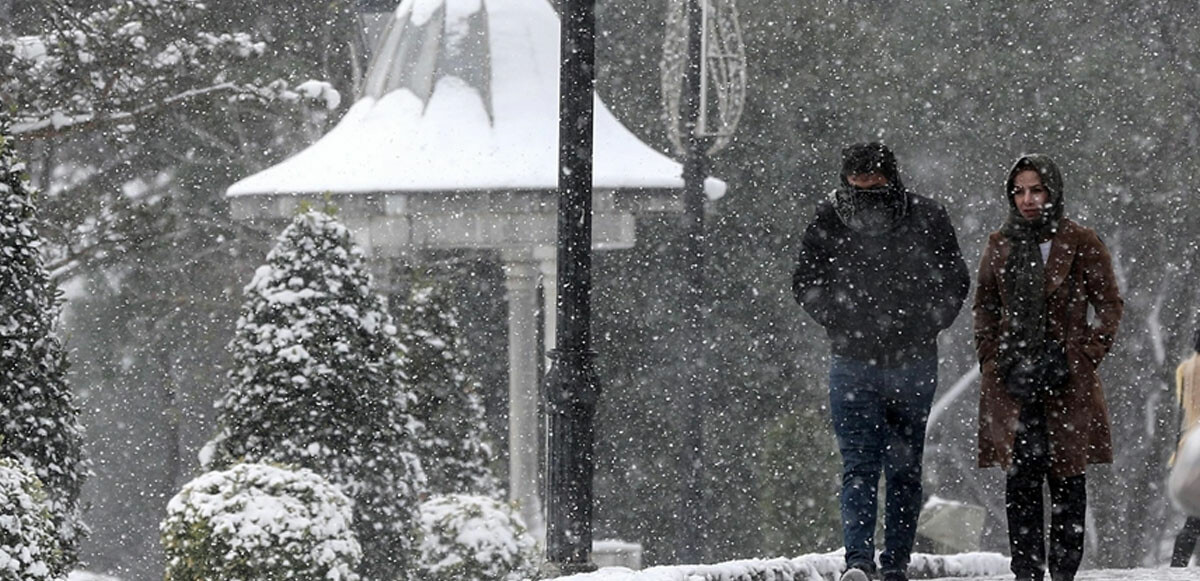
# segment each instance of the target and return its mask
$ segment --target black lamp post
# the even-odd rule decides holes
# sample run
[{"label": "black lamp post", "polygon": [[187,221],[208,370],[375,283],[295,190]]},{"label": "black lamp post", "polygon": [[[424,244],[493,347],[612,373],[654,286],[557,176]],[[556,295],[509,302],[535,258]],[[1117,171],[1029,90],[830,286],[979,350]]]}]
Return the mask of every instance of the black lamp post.
[{"label": "black lamp post", "polygon": [[685,152],[683,166],[683,212],[681,217],[684,233],[685,270],[682,309],[685,319],[685,365],[687,370],[682,397],[685,410],[680,457],[681,482],[678,537],[680,544],[677,557],[682,562],[699,563],[705,558],[707,528],[704,498],[704,443],[703,432],[708,381],[707,351],[703,339],[709,336],[704,327],[705,203],[704,180],[708,173],[707,141],[697,131],[700,120],[702,41],[703,28],[700,0],[687,0],[686,7],[687,54],[680,105],[682,125],[681,139]]},{"label": "black lamp post", "polygon": [[561,5],[561,53],[560,70],[557,279],[557,337],[544,387],[547,416],[547,506],[546,553],[548,565],[563,575],[596,569],[591,562],[594,447],[594,413],[600,389],[596,375],[590,333],[593,120],[595,15],[594,0],[564,0]]}]

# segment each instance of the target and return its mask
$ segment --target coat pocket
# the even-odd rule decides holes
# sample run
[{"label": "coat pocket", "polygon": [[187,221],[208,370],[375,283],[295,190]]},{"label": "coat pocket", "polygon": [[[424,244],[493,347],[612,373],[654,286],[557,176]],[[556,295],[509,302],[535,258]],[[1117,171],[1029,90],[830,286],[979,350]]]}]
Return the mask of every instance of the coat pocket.
[{"label": "coat pocket", "polygon": [[1068,364],[1072,374],[1078,378],[1087,378],[1092,376],[1096,370],[1096,364],[1087,354],[1086,350],[1081,346],[1072,342],[1066,349]]}]

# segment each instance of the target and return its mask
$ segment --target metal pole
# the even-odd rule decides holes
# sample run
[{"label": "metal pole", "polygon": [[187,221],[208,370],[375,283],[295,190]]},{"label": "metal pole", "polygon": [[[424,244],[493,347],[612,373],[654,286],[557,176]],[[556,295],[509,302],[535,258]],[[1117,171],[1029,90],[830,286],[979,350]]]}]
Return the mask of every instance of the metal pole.
[{"label": "metal pole", "polygon": [[594,0],[565,0],[561,5],[560,117],[558,193],[557,302],[556,349],[550,353],[551,361],[544,384],[547,412],[547,513],[546,554],[549,568],[562,575],[593,570],[596,566],[591,563],[594,435],[593,420],[599,388],[594,365],[595,354],[591,349],[590,324],[593,120],[594,116],[594,50],[595,28]]},{"label": "metal pole", "polygon": [[699,563],[705,559],[707,527],[704,487],[703,428],[708,373],[707,350],[704,344],[707,334],[704,328],[704,268],[705,264],[704,185],[708,163],[706,145],[697,130],[701,120],[702,58],[703,24],[701,0],[687,0],[687,61],[682,89],[681,114],[683,121],[682,139],[686,150],[683,171],[684,186],[682,223],[684,232],[685,284],[682,309],[685,317],[685,364],[687,368],[683,398],[685,407],[682,448],[680,458],[683,479],[680,500],[679,558],[682,562]]}]

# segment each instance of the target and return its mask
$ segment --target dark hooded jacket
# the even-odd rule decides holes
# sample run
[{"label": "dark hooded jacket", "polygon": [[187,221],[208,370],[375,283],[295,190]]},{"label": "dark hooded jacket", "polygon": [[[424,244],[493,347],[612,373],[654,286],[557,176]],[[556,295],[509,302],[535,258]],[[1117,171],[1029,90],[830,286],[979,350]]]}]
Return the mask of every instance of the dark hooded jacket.
[{"label": "dark hooded jacket", "polygon": [[877,234],[867,234],[846,226],[831,201],[822,202],[804,234],[792,283],[795,300],[828,332],[832,354],[891,367],[937,354],[936,335],[954,321],[969,290],[969,274],[947,213],[939,203],[904,189],[897,176],[888,176],[901,190],[905,208],[891,229]]},{"label": "dark hooded jacket", "polygon": [[[1083,474],[1087,464],[1111,462],[1113,457],[1108,412],[1097,368],[1114,342],[1123,309],[1110,254],[1095,232],[1062,216],[1063,181],[1056,167],[1044,155],[1023,156],[1010,172],[1005,187],[1011,213],[1015,211],[1011,194],[1015,174],[1031,164],[1050,192],[1051,216],[1056,222],[1041,282],[1046,320],[1045,337],[1064,346],[1069,369],[1066,385],[1050,394],[1044,402],[1052,475],[1059,478]],[[1011,340],[1012,275],[1005,266],[1014,244],[1001,230],[991,234],[981,259],[973,308],[975,344],[982,372],[979,412],[979,466],[1011,466],[1013,445],[1023,403],[1011,396],[1006,388],[1001,361]],[[1095,324],[1089,322],[1089,307],[1095,312]]]}]

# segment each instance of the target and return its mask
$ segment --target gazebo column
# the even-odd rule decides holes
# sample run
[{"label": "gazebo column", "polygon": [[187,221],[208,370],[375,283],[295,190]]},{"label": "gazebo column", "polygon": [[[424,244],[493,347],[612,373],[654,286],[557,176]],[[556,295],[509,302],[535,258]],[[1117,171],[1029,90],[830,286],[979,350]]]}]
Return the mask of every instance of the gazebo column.
[{"label": "gazebo column", "polygon": [[543,356],[538,350],[537,316],[540,307],[537,293],[540,274],[539,262],[530,251],[504,250],[502,254],[508,305],[509,415],[509,497],[518,503],[520,513],[535,538],[543,540],[545,528],[542,504],[540,495],[539,462],[540,423],[538,410],[540,397],[538,378],[538,358]]},{"label": "gazebo column", "polygon": [[538,259],[543,297],[542,311],[544,318],[543,336],[544,340],[544,349],[547,356],[545,361],[547,368],[549,364],[548,353],[555,348],[557,314],[557,267],[556,250],[551,247],[539,247],[534,249],[534,256]]}]

